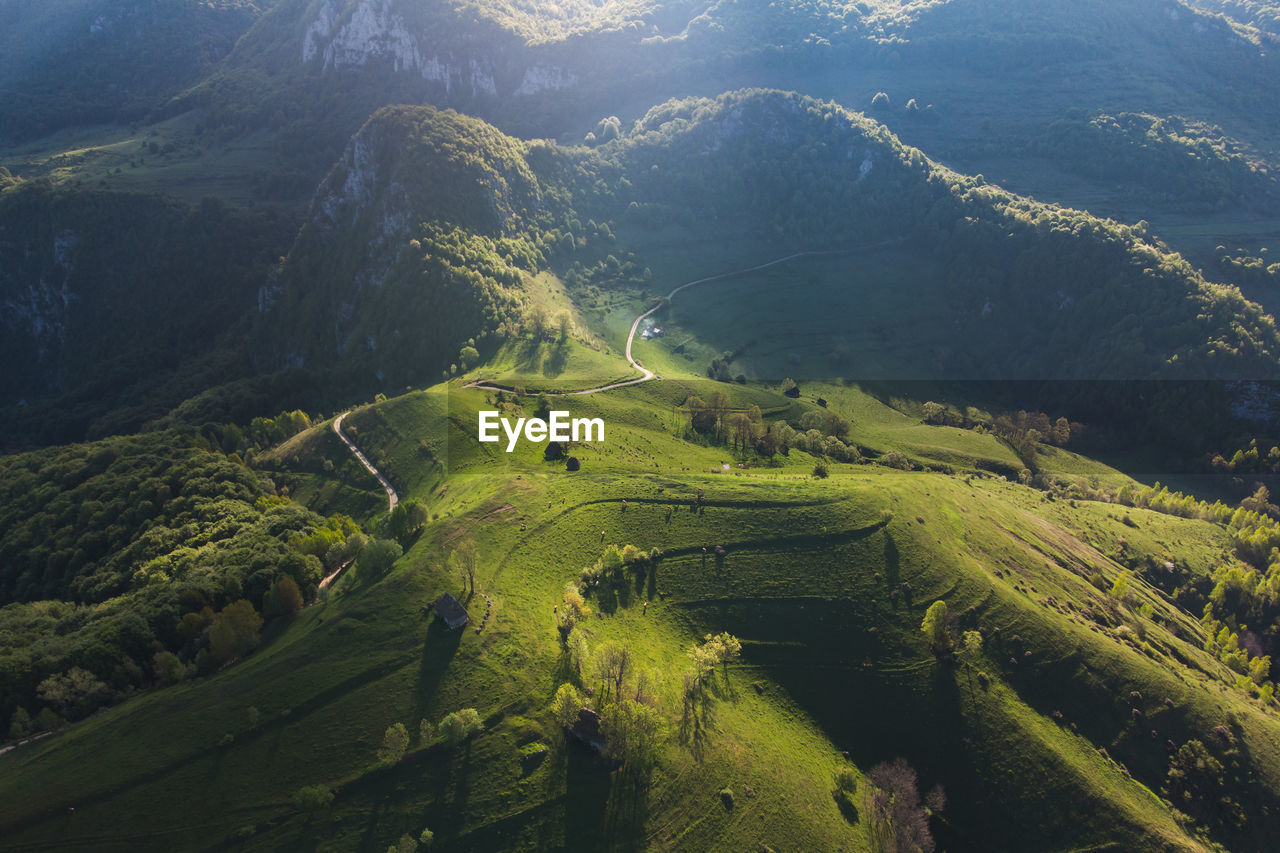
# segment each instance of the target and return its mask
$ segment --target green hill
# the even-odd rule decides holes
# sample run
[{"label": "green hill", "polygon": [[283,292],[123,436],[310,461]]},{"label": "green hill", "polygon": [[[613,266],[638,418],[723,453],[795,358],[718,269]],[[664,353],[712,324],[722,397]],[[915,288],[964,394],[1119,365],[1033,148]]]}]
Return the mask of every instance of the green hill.
[{"label": "green hill", "polygon": [[[942,784],[948,805],[928,823],[947,849],[1141,848],[1206,849],[1189,831],[1198,823],[1231,849],[1265,849],[1279,780],[1273,777],[1280,733],[1275,711],[1238,691],[1235,674],[1204,649],[1204,627],[1137,574],[1118,598],[1109,591],[1131,555],[1174,553],[1192,575],[1209,573],[1231,546],[1220,525],[1052,495],[964,471],[1003,452],[995,438],[928,426],[957,475],[833,463],[827,480],[810,477],[815,457],[796,449],[775,464],[722,470],[732,448],[691,442],[672,414],[689,390],[669,381],[565,402],[575,414],[605,417],[608,444],[573,448],[583,470],[571,475],[527,444],[511,455],[474,442],[474,414],[492,393],[441,386],[357,411],[345,423],[405,497],[426,500],[431,519],[385,578],[358,569],[243,661],[217,674],[142,694],[62,733],[5,755],[1,819],[9,846],[90,843],[103,850],[154,842],[181,849],[227,843],[252,849],[381,847],[428,825],[443,849],[816,849],[870,849],[884,826],[866,799],[841,812],[835,771],[850,766],[863,792],[877,763],[904,756],[927,788]],[[587,588],[589,649],[625,643],[670,734],[644,787],[591,761],[581,746],[563,740],[548,708],[559,683],[601,688],[589,667],[580,677],[559,647],[552,607],[611,542],[660,551],[657,561]],[[485,730],[456,751],[437,741],[388,769],[371,769],[385,727],[477,707]],[[257,460],[279,482],[319,481],[344,455],[324,423]],[[444,590],[462,594],[445,557],[465,539],[474,541],[480,563],[475,597],[464,598],[480,631],[446,632],[422,607]],[[683,695],[688,646],[719,630],[742,638],[742,657],[689,708]],[[945,600],[959,631],[979,630],[984,648],[978,658],[935,658],[919,626],[927,606]],[[920,427],[852,398],[836,405],[887,452]],[[334,805],[309,818],[289,805],[294,790],[315,783],[335,790]],[[733,398],[796,418],[813,405],[746,388]],[[1199,748],[1228,771],[1185,779],[1183,756]],[[1223,799],[1181,801],[1182,786]]]}]

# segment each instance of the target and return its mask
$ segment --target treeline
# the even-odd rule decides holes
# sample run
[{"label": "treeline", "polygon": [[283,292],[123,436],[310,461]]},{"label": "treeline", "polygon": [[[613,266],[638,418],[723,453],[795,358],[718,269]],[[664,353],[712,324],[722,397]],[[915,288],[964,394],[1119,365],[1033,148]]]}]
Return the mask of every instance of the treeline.
[{"label": "treeline", "polygon": [[1244,155],[1242,147],[1216,127],[1195,123],[1179,116],[1159,117],[1141,113],[1097,114],[1090,116],[1077,112],[1050,125],[1042,136],[1032,142],[1032,151],[1051,158],[1069,170],[1094,179],[1140,185],[1155,201],[1175,207],[1194,209],[1220,209],[1228,205],[1258,206],[1273,198],[1278,188],[1273,178],[1255,168]]},{"label": "treeline", "polygon": [[0,729],[19,737],[37,727],[48,729],[83,716],[138,689],[216,670],[255,647],[264,620],[286,615],[315,597],[323,573],[351,559],[365,540],[354,521],[344,517],[323,518],[275,494],[272,483],[221,452],[200,434],[166,431],[0,458],[0,623]]},{"label": "treeline", "polygon": [[[1260,485],[1254,494],[1234,507],[1219,501],[1211,503],[1171,489],[1157,482],[1149,487],[1127,484],[1117,489],[1074,488],[1069,494],[1186,518],[1194,518],[1222,525],[1231,533],[1234,554],[1241,562],[1224,562],[1207,577],[1207,597],[1194,590],[1172,591],[1182,605],[1203,601],[1202,623],[1208,636],[1205,646],[1240,676],[1236,686],[1269,702],[1273,695],[1276,671],[1272,661],[1280,645],[1280,508],[1271,502],[1268,490]],[[1163,585],[1158,566],[1149,565],[1151,583]],[[1135,523],[1126,516],[1126,523]]]}]

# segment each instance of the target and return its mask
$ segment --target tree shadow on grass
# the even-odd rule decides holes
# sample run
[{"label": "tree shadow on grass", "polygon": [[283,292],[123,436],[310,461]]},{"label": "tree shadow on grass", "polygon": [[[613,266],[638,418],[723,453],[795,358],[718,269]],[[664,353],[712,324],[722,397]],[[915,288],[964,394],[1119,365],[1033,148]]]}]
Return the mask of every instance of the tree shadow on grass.
[{"label": "tree shadow on grass", "polygon": [[632,774],[622,770],[613,771],[606,763],[589,750],[575,743],[566,745],[565,776],[564,849],[575,851],[630,851],[643,849],[644,841],[644,825],[648,815],[647,787],[637,781]]}]

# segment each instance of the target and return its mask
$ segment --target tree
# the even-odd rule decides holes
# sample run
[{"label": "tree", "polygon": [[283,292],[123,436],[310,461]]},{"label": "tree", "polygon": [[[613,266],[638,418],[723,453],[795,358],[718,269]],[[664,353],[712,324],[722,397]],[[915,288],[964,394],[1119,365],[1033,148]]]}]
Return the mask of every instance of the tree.
[{"label": "tree", "polygon": [[292,577],[285,574],[276,585],[277,595],[276,599],[281,612],[287,614],[296,612],[302,608],[304,602],[302,594],[297,583]]},{"label": "tree", "polygon": [[1126,570],[1118,574],[1111,588],[1111,595],[1121,602],[1126,600],[1130,591],[1130,572]]},{"label": "tree", "polygon": [[378,753],[378,760],[380,764],[388,766],[393,765],[399,762],[407,750],[410,738],[407,730],[403,723],[396,722],[385,730],[382,746]]},{"label": "tree", "polygon": [[421,748],[425,748],[429,746],[434,736],[434,727],[429,720],[422,718],[419,724],[419,744]]},{"label": "tree", "polygon": [[418,840],[422,847],[429,849],[433,845],[434,839],[434,832],[428,828],[424,828],[421,832]]},{"label": "tree", "polygon": [[970,687],[972,693],[972,670],[981,658],[983,647],[983,637],[978,631],[968,630],[963,633],[959,648],[959,655],[966,668],[970,681]]},{"label": "tree", "polygon": [[9,739],[19,739],[28,736],[33,730],[33,724],[30,716],[25,708],[18,707],[12,715],[10,727],[8,735]]},{"label": "tree", "polygon": [[459,352],[459,361],[463,370],[465,370],[478,364],[479,358],[479,354],[476,348],[468,345],[461,348]]},{"label": "tree", "polygon": [[65,673],[49,676],[37,686],[37,696],[65,718],[74,720],[86,716],[109,701],[111,694],[107,686],[90,672],[80,667],[73,667]]},{"label": "tree", "polygon": [[374,539],[364,546],[357,559],[357,568],[360,573],[371,578],[377,578],[383,576],[402,555],[403,550],[400,544],[392,540],[382,539]]},{"label": "tree", "polygon": [[935,655],[941,655],[950,651],[952,644],[949,624],[949,612],[945,601],[938,600],[927,609],[921,627]]},{"label": "tree", "polygon": [[665,723],[660,714],[652,707],[632,700],[623,698],[605,707],[601,715],[601,728],[605,741],[605,752],[639,777],[647,776],[655,763],[665,729]]},{"label": "tree", "polygon": [[880,91],[873,96],[871,103],[871,109],[874,111],[886,111],[890,106],[890,99],[886,92]]},{"label": "tree", "polygon": [[629,646],[615,643],[610,643],[598,649],[595,658],[595,670],[601,681],[601,702],[607,702],[612,687],[614,697],[621,696],[622,687],[632,663],[632,655]]},{"label": "tree", "polygon": [[389,846],[386,853],[414,853],[418,848],[418,842],[411,836],[405,832],[396,843]]},{"label": "tree", "polygon": [[321,784],[299,788],[291,797],[295,809],[302,812],[315,812],[327,808],[333,801],[335,796],[331,789]]},{"label": "tree", "polygon": [[559,337],[561,343],[565,342],[568,338],[572,329],[572,322],[568,312],[560,312],[556,318]]},{"label": "tree", "polygon": [[456,747],[473,735],[483,730],[483,723],[480,719],[477,711],[473,708],[467,708],[447,715],[440,721],[439,730],[446,744],[452,747]]},{"label": "tree", "polygon": [[931,401],[925,402],[922,408],[925,421],[930,424],[941,424],[945,422],[946,409],[944,405]]},{"label": "tree", "polygon": [[526,315],[526,320],[536,342],[541,342],[545,336],[548,322],[547,313],[544,307],[540,305],[534,305],[528,311]]},{"label": "tree", "polygon": [[226,663],[251,651],[259,643],[259,631],[263,623],[262,618],[249,601],[242,599],[229,605],[216,615],[209,630],[209,650],[211,662],[216,666]]},{"label": "tree", "polygon": [[552,702],[552,710],[558,723],[564,728],[571,728],[576,723],[581,709],[585,704],[585,697],[572,685],[567,683],[561,685],[557,690]]},{"label": "tree", "polygon": [[461,575],[464,590],[469,590],[470,594],[475,595],[475,581],[477,569],[477,560],[474,542],[469,539],[463,539],[451,554],[452,563],[456,572]]},{"label": "tree", "polygon": [[163,685],[171,685],[184,679],[188,673],[186,667],[174,653],[167,651],[159,651],[154,654],[152,667],[154,677],[157,683]]},{"label": "tree", "polygon": [[813,477],[819,479],[826,479],[829,475],[829,468],[824,464],[820,463],[814,466],[812,474]]}]

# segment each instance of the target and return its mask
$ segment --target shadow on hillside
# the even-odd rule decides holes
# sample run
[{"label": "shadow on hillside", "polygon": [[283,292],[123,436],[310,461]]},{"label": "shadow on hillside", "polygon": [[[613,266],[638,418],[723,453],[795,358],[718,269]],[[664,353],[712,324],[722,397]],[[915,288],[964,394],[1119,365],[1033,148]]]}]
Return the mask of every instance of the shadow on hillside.
[{"label": "shadow on hillside", "polygon": [[612,771],[590,751],[575,742],[566,746],[565,774],[564,849],[575,851],[629,851],[642,849],[645,837],[644,824],[648,815],[647,789],[636,782],[630,774],[623,771]]},{"label": "shadow on hillside", "polygon": [[427,710],[430,706],[439,684],[458,650],[463,634],[468,628],[449,631],[440,620],[432,616],[431,621],[427,628],[425,641],[420,663],[417,682],[414,689],[414,722],[427,716]]}]

